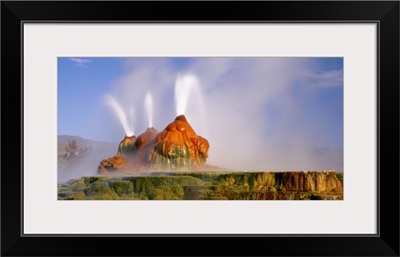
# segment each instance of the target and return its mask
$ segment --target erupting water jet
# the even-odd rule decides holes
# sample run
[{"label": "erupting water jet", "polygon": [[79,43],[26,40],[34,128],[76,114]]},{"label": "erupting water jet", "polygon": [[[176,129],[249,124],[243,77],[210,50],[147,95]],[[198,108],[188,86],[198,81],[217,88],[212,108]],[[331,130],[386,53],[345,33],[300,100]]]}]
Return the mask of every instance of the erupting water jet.
[{"label": "erupting water jet", "polygon": [[179,74],[177,80],[176,78],[175,87],[175,100],[176,112],[177,116],[182,115],[184,115],[186,110],[188,100],[191,90],[196,87],[197,89],[199,86],[199,82],[197,77],[193,74],[188,73],[182,76]]},{"label": "erupting water jet", "polygon": [[134,135],[134,133],[133,128],[130,127],[125,113],[119,103],[112,97],[108,95],[106,95],[104,99],[105,99],[105,103],[112,107],[113,110],[120,122],[124,130],[126,136],[130,137]]}]

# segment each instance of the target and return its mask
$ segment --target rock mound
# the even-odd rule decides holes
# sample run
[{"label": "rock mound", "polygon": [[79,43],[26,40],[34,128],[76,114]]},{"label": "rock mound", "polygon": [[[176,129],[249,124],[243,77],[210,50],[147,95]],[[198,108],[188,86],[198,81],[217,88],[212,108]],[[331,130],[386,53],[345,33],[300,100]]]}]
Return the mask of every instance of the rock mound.
[{"label": "rock mound", "polygon": [[149,156],[154,145],[155,139],[158,133],[158,131],[154,128],[152,127],[147,129],[144,133],[140,134],[136,139],[134,143],[134,151],[133,149],[134,156],[130,161],[131,164],[135,166],[145,166],[148,164],[149,160]]},{"label": "rock mound", "polygon": [[132,136],[125,136],[124,139],[120,142],[116,156],[121,156],[127,159],[129,159],[132,155],[134,153],[135,145],[135,141],[136,137],[134,135]]},{"label": "rock mound", "polygon": [[106,159],[102,160],[98,168],[98,173],[103,174],[108,174],[117,170],[123,170],[128,167],[128,163],[126,159],[124,157],[120,156],[113,156],[113,157]]},{"label": "rock mound", "polygon": [[187,169],[198,169],[205,163],[208,156],[209,144],[205,138],[197,135],[186,119],[185,115],[180,115],[163,130],[159,133],[155,139],[154,146],[150,154],[149,163],[153,169],[163,169],[174,170],[182,168]]}]

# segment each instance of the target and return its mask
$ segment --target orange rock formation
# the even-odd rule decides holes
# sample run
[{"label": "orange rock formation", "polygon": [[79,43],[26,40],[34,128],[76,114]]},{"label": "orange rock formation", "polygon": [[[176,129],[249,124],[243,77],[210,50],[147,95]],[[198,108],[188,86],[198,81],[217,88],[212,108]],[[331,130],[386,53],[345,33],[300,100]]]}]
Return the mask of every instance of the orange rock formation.
[{"label": "orange rock formation", "polygon": [[149,128],[143,133],[137,137],[133,136],[130,137],[126,136],[120,143],[116,156],[103,160],[98,169],[98,173],[106,174],[114,171],[125,170],[133,171],[170,170],[195,170],[208,169],[212,167],[205,164],[208,156],[209,144],[205,138],[197,135],[186,119],[184,115],[180,115],[163,130],[159,134],[155,128]]},{"label": "orange rock formation", "polygon": [[204,164],[208,156],[209,144],[205,138],[197,135],[188,122],[184,115],[180,115],[161,132],[157,135],[154,146],[150,155],[150,164],[153,168],[176,169],[181,167],[190,168],[198,168]]},{"label": "orange rock formation", "polygon": [[114,172],[117,170],[123,170],[128,167],[128,163],[124,157],[120,156],[113,156],[113,157],[106,159],[102,160],[98,168],[98,173],[103,174],[109,174],[110,172]]}]

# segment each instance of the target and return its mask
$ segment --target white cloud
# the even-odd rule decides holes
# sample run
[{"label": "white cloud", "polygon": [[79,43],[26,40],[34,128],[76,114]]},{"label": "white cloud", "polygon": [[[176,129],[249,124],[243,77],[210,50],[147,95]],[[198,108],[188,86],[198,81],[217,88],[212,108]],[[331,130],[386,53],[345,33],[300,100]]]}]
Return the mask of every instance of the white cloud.
[{"label": "white cloud", "polygon": [[75,63],[75,66],[80,67],[88,67],[85,64],[90,62],[93,61],[88,59],[74,58],[69,58],[71,61]]}]

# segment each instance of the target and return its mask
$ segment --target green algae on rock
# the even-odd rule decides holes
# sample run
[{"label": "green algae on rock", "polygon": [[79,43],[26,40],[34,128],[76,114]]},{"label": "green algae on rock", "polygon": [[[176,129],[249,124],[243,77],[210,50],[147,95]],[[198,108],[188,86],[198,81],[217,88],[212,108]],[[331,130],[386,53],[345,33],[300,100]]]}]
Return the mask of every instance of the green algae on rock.
[{"label": "green algae on rock", "polygon": [[101,200],[110,200],[114,199],[118,197],[117,193],[109,187],[108,183],[104,182],[94,182],[88,186],[84,189],[85,193],[88,197],[92,197]]},{"label": "green algae on rock", "polygon": [[343,200],[343,174],[339,175],[334,171],[296,171],[294,172],[167,172],[156,172],[139,176],[97,176],[71,180],[58,186],[58,200],[65,200]]},{"label": "green algae on rock", "polygon": [[133,184],[129,181],[122,180],[118,180],[114,179],[115,180],[109,180],[108,183],[109,187],[119,196],[121,197],[124,196],[131,196],[133,193]]}]

